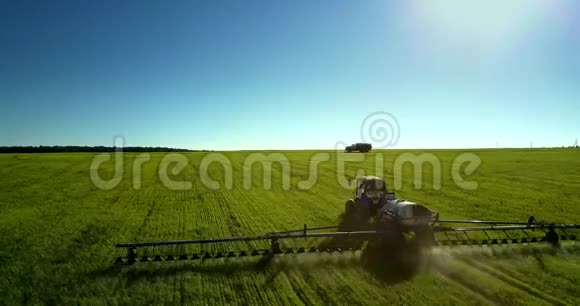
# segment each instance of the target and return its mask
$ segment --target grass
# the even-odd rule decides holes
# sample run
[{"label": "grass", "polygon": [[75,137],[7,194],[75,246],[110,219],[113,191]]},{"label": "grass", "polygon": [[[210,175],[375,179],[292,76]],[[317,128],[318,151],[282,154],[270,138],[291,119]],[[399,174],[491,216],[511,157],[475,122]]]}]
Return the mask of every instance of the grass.
[{"label": "grass", "polygon": [[[119,242],[216,237],[259,234],[271,231],[299,228],[305,223],[311,226],[333,224],[339,221],[346,200],[353,192],[338,185],[336,157],[332,152],[331,160],[320,163],[317,183],[309,190],[298,189],[298,182],[309,178],[310,158],[321,151],[292,151],[283,153],[291,162],[291,189],[282,188],[281,167],[273,166],[272,189],[264,190],[261,167],[254,166],[251,188],[243,188],[243,161],[253,152],[224,152],[234,169],[232,189],[210,189],[201,182],[199,168],[206,153],[184,153],[189,163],[180,173],[169,175],[174,180],[184,180],[192,183],[190,190],[169,190],[159,179],[159,164],[166,154],[153,153],[150,160],[144,163],[140,190],[133,188],[133,161],[139,154],[124,154],[124,176],[117,187],[101,191],[90,179],[89,170],[94,154],[0,154],[0,304],[124,304],[128,303],[151,304],[401,304],[580,304],[580,254],[576,245],[569,245],[557,255],[539,250],[533,253],[490,248],[439,250],[416,273],[401,275],[364,264],[357,253],[332,256],[305,255],[280,257],[263,267],[258,267],[255,259],[218,260],[212,263],[181,262],[140,264],[124,269],[111,269],[112,260],[123,252],[112,247]],[[500,150],[472,150],[483,161],[476,173],[465,178],[479,183],[477,190],[464,190],[452,183],[451,168],[454,158],[465,151],[450,150],[410,151],[414,154],[433,153],[441,162],[441,189],[433,190],[432,167],[426,167],[423,189],[413,187],[413,169],[408,165],[404,167],[402,188],[396,192],[401,197],[421,203],[441,212],[443,218],[461,218],[525,220],[532,214],[541,221],[580,223],[580,151],[571,149],[538,150],[522,149]],[[344,170],[351,177],[358,168],[374,175],[375,161],[371,153],[363,162],[349,162]],[[403,151],[384,151],[384,175],[393,186],[393,163]],[[209,166],[209,176],[223,184],[226,179],[218,163]],[[113,162],[105,162],[99,170],[103,178],[113,178]],[[173,252],[194,251],[193,246],[149,250],[153,252]]]}]

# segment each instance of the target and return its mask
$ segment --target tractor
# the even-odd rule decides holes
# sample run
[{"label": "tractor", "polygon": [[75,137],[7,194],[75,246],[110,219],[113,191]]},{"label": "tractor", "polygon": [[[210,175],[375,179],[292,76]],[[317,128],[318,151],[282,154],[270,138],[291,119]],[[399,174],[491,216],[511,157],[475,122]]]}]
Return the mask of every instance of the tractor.
[{"label": "tractor", "polygon": [[383,178],[375,176],[363,176],[358,178],[355,190],[354,198],[346,201],[345,208],[345,224],[349,230],[358,230],[373,227],[378,231],[389,231],[398,236],[404,233],[411,233],[424,244],[430,244],[434,239],[430,224],[438,221],[439,213],[430,210],[424,206],[410,201],[395,198],[395,193],[388,191],[386,183]]}]

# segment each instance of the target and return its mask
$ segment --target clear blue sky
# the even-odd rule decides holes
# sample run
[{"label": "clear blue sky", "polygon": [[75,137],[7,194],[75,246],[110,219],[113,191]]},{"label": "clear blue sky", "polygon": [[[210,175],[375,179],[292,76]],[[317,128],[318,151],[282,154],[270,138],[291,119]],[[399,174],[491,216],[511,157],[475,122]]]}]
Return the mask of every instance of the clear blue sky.
[{"label": "clear blue sky", "polygon": [[122,134],[130,145],[217,149],[302,148],[332,148],[337,141],[358,142],[361,122],[368,113],[384,110],[396,116],[400,124],[400,139],[396,148],[416,148],[506,147],[547,146],[571,145],[580,135],[580,3],[576,1],[541,0],[477,1],[149,1],[0,1],[0,145],[111,145],[114,135]]}]

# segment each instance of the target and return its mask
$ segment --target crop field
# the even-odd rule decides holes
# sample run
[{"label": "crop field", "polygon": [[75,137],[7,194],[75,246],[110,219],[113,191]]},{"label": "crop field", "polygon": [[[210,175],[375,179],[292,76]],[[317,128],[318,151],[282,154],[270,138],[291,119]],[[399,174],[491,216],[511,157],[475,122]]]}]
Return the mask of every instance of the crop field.
[{"label": "crop field", "polygon": [[[342,168],[336,161],[345,153],[328,152],[329,160],[318,163],[312,186],[299,185],[313,175],[311,159],[324,151],[259,152],[267,155],[275,152],[289,159],[289,188],[284,187],[284,169],[278,164],[273,164],[271,186],[265,186],[263,168],[259,162],[248,168],[243,164],[253,152],[214,152],[227,159],[232,171],[230,186],[224,167],[216,162],[209,165],[206,172],[220,187],[210,186],[201,179],[208,152],[180,153],[186,161],[181,170],[170,164],[167,173],[173,187],[169,188],[160,174],[166,153],[151,153],[139,167],[140,154],[123,153],[122,179],[110,189],[103,189],[91,179],[91,164],[97,154],[0,154],[0,304],[273,304],[458,304],[571,304],[580,305],[580,246],[574,242],[565,243],[559,251],[543,245],[437,247],[410,269],[380,261],[369,264],[361,259],[361,251],[338,254],[309,254],[281,255],[266,263],[255,257],[218,259],[204,262],[186,261],[141,263],[124,267],[113,267],[112,261],[126,251],[114,248],[115,243],[166,240],[213,238],[260,234],[309,226],[331,225],[340,222],[346,199],[351,198],[354,191],[341,186],[337,178]],[[402,153],[432,153],[440,163],[440,176],[430,165],[423,168],[422,188],[415,188],[413,167],[409,164],[403,167],[401,188],[395,191],[398,197],[421,203],[440,212],[442,218],[458,218],[526,221],[531,214],[541,221],[560,223],[580,223],[580,149],[499,149],[470,151],[480,158],[481,164],[474,173],[463,177],[478,184],[474,190],[460,188],[453,180],[452,163],[465,150],[379,151],[384,163],[380,173],[394,186],[394,163]],[[345,162],[345,177],[355,177],[357,169],[376,175],[376,154],[373,150],[361,161]],[[198,246],[139,249],[140,254],[196,252]],[[116,165],[113,158],[95,170],[104,181],[114,178]],[[259,243],[240,244],[231,248],[260,247]]]}]

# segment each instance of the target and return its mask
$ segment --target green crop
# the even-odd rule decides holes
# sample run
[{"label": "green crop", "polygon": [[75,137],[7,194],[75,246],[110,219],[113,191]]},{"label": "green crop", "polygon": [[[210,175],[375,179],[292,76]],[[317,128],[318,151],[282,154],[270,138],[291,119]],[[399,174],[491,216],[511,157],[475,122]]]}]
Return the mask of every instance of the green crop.
[{"label": "green crop", "polygon": [[[311,188],[299,188],[299,182],[309,179],[311,157],[324,151],[290,151],[282,153],[291,165],[289,189],[283,186],[283,167],[273,163],[271,188],[264,188],[262,167],[257,164],[252,168],[249,188],[245,187],[244,162],[252,152],[221,152],[230,162],[233,170],[231,188],[227,188],[223,167],[216,163],[209,165],[208,176],[221,185],[218,189],[209,188],[200,177],[200,167],[208,152],[181,153],[188,163],[179,173],[167,172],[170,180],[191,182],[191,187],[173,191],[166,187],[159,175],[161,161],[167,154],[151,152],[149,161],[143,162],[139,189],[134,188],[134,161],[140,154],[126,153],[123,158],[123,178],[113,189],[102,190],[92,182],[89,169],[95,154],[2,154],[0,158],[0,304],[291,304],[478,304],[580,304],[580,254],[576,245],[570,244],[556,255],[540,247],[527,252],[511,252],[498,246],[496,251],[489,247],[436,251],[414,271],[407,273],[388,265],[384,268],[365,265],[357,252],[338,255],[303,254],[279,257],[262,266],[256,258],[222,259],[209,262],[177,262],[138,264],[130,267],[113,268],[111,262],[125,251],[113,248],[116,243],[158,240],[209,238],[261,234],[273,231],[334,224],[340,220],[345,202],[354,192],[339,185],[337,177],[336,153],[328,152],[331,158],[318,164],[318,177]],[[465,151],[453,150],[410,151],[414,154],[431,153],[441,161],[440,189],[433,188],[433,167],[423,168],[423,187],[415,190],[413,170],[408,164],[403,169],[403,181],[398,197],[421,203],[440,212],[442,218],[495,219],[525,221],[531,214],[541,221],[564,223],[580,223],[580,151],[572,149],[504,149],[500,150],[472,150],[483,162],[474,173],[463,177],[479,184],[476,190],[462,189],[454,183],[451,172],[453,159]],[[347,177],[354,177],[358,168],[375,175],[375,150],[360,162],[347,162],[345,169]],[[403,151],[382,151],[384,166],[381,173],[394,186],[394,162]],[[200,247],[171,247],[145,250],[141,254],[198,252]],[[112,160],[102,164],[98,171],[104,181],[114,177],[114,164]],[[266,246],[255,243],[233,245],[237,249]]]}]

